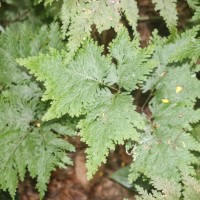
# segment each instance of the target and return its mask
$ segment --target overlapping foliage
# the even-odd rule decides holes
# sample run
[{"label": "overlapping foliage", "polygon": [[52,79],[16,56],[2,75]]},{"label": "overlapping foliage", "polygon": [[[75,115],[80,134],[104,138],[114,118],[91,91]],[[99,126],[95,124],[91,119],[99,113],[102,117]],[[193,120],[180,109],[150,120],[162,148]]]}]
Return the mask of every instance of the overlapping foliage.
[{"label": "overlapping foliage", "polygon": [[[80,134],[83,141],[87,143],[89,147],[87,151],[88,155],[88,176],[91,177],[97,171],[97,167],[101,165],[101,162],[105,162],[105,158],[108,154],[108,149],[114,149],[116,144],[123,144],[123,141],[129,139],[138,140],[138,136],[137,129],[144,129],[144,119],[137,113],[132,105],[133,103],[130,93],[125,92],[121,92],[121,88],[114,88],[113,83],[123,87],[120,83],[121,74],[124,69],[124,64],[119,62],[118,67],[111,62],[111,56],[101,56],[102,49],[97,46],[93,41],[86,41],[83,47],[74,59],[67,66],[62,54],[66,56],[67,52],[61,52],[53,51],[48,55],[41,54],[37,57],[33,57],[17,60],[21,65],[25,66],[41,80],[45,81],[46,91],[44,98],[54,100],[48,112],[44,117],[45,121],[53,118],[52,117],[59,117],[66,113],[72,116],[76,116],[85,115],[85,119],[81,120],[78,126],[81,130]],[[129,52],[129,55],[123,54],[123,60],[131,69],[134,56],[135,57],[140,54],[133,51],[126,51],[124,44],[129,49],[134,49],[136,41],[131,42],[126,30],[122,29],[115,41],[111,45],[110,50],[113,54],[113,58],[117,59],[123,47],[125,52]],[[147,59],[153,52],[148,49],[141,49],[137,47],[139,51],[143,52],[140,57],[135,58],[138,68],[132,68],[132,74],[129,73],[130,78],[124,83],[128,84],[133,74],[136,74],[128,90],[136,89],[136,83],[143,81],[148,73],[152,70],[152,62],[146,63]],[[137,77],[138,69],[142,62],[145,67],[140,69],[140,77]],[[96,155],[97,146],[101,147],[101,151]],[[54,76],[50,75],[54,70]],[[129,41],[129,45],[125,42]],[[116,92],[112,93],[113,89]],[[91,135],[95,132],[94,136]]]},{"label": "overlapping foliage", "polygon": [[[181,195],[181,189],[180,182],[185,185],[183,192],[185,199],[198,199],[199,191],[199,182],[196,178],[199,161],[200,143],[196,133],[192,132],[193,124],[198,124],[200,120],[200,111],[198,103],[200,96],[200,83],[196,76],[200,69],[197,63],[199,56],[200,39],[198,38],[199,26],[195,26],[191,29],[180,34],[177,29],[177,20],[176,1],[152,0],[155,5],[155,9],[159,11],[171,33],[170,37],[162,37],[154,30],[151,40],[146,48],[141,48],[139,36],[136,29],[139,17],[137,4],[135,0],[105,0],[101,1],[73,0],[63,0],[61,14],[62,32],[67,38],[63,42],[58,24],[52,24],[48,29],[46,25],[37,30],[21,24],[5,31],[0,37],[0,82],[1,86],[0,103],[0,131],[0,168],[3,174],[0,183],[0,187],[4,190],[8,189],[13,197],[19,179],[23,179],[27,170],[38,180],[37,186],[42,198],[44,195],[51,171],[57,166],[61,167],[71,163],[66,153],[75,149],[61,137],[67,135],[74,136],[74,123],[82,140],[86,145],[88,177],[92,178],[100,165],[105,162],[110,150],[114,150],[117,144],[124,144],[127,140],[133,143],[131,150],[133,158],[129,177],[130,181],[135,181],[141,174],[151,179],[155,188],[164,192],[153,191],[150,195],[140,188],[139,192],[144,196],[137,199],[179,199]],[[115,30],[116,36],[108,46],[100,46],[91,37],[91,31],[96,30],[100,33],[111,28]],[[139,89],[149,95],[139,114],[134,96]],[[195,10],[194,20],[199,20],[199,5],[197,0],[188,0],[188,5]],[[121,21],[124,16],[135,34],[130,33]],[[54,5],[56,1],[46,0],[45,5]],[[148,115],[143,111],[148,105],[149,111]],[[37,77],[37,82],[29,73]]]},{"label": "overlapping foliage", "polygon": [[[185,184],[184,188],[180,187],[182,186],[176,182],[172,181],[165,180],[159,179],[158,178],[153,180],[152,183],[155,188],[157,188],[157,190],[153,190],[152,193],[149,193],[141,188],[138,188],[139,194],[142,195],[135,198],[138,200],[177,200],[181,198],[182,199],[186,200],[190,199],[192,200],[199,199],[200,197],[200,186],[199,182],[192,177],[186,176],[184,176],[183,179],[184,184]],[[181,190],[183,190],[183,199],[181,196]]]},{"label": "overlapping foliage", "polygon": [[48,50],[48,46],[61,48],[62,44],[59,39],[58,25],[52,24],[50,28],[44,26],[37,31],[33,31],[33,27],[28,27],[25,25],[17,25],[11,28],[7,29],[0,39],[0,83],[1,87],[0,104],[0,131],[0,168],[1,172],[0,187],[5,190],[8,189],[13,198],[18,184],[18,179],[23,180],[27,170],[28,170],[32,177],[37,179],[37,187],[40,193],[41,197],[43,196],[52,171],[58,166],[64,167],[67,164],[71,164],[70,158],[68,158],[66,153],[70,151],[74,151],[74,147],[70,144],[62,139],[60,135],[74,135],[73,126],[68,126],[66,121],[62,124],[57,120],[51,121],[44,123],[41,122],[41,117],[46,110],[47,104],[40,101],[43,91],[38,83],[28,74],[26,70],[17,65],[15,59],[19,57],[24,57],[37,54],[38,50],[45,52]]}]

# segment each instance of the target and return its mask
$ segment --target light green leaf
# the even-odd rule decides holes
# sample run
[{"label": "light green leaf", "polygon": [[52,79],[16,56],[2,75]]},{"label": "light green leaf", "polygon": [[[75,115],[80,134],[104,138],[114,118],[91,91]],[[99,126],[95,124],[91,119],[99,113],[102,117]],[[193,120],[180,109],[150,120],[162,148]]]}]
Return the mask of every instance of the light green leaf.
[{"label": "light green leaf", "polygon": [[116,39],[111,43],[109,50],[111,55],[116,59],[117,65],[117,72],[119,77],[119,81],[118,82],[120,87],[122,87],[129,91],[131,91],[137,88],[137,84],[140,83],[144,82],[146,79],[148,74],[156,67],[157,63],[157,62],[153,60],[149,60],[149,59],[152,55],[154,50],[154,47],[150,45],[149,47],[143,49],[139,47],[139,41],[136,37],[133,41],[130,41],[130,38],[127,30],[126,29],[122,29],[118,34]]},{"label": "light green leaf", "polygon": [[166,23],[168,28],[169,28],[171,32],[174,32],[176,29],[178,17],[177,18],[177,13],[176,6],[177,0],[152,0],[152,1],[155,5],[155,9],[159,11],[160,11],[160,15],[163,17]]},{"label": "light green leaf", "polygon": [[47,120],[64,115],[64,114],[68,113],[72,116],[78,116],[85,113],[85,109],[91,104],[98,99],[101,91],[101,87],[112,85],[116,81],[115,68],[113,68],[111,64],[110,59],[105,57],[101,55],[102,48],[99,47],[91,41],[87,41],[84,46],[75,59],[67,66],[65,66],[65,61],[63,56],[59,52],[55,50],[51,50],[50,54],[45,55],[41,54],[37,57],[17,60],[20,64],[25,66],[33,72],[38,78],[38,80],[45,81],[44,85],[47,89],[44,96],[43,95],[43,100],[47,100],[49,99],[53,100],[51,107],[44,117],[45,120]]},{"label": "light green leaf", "polygon": [[97,170],[97,169],[101,164],[106,162],[106,157],[108,156],[109,150],[114,150],[117,144],[124,144],[124,140],[130,139],[136,141],[138,140],[139,135],[137,129],[144,129],[144,124],[141,115],[134,111],[134,108],[132,104],[132,100],[131,96],[126,95],[122,94],[112,95],[112,96],[99,105],[87,115],[85,119],[81,120],[79,124],[80,132],[82,139],[88,146],[86,151],[87,155],[88,178],[91,178]]}]

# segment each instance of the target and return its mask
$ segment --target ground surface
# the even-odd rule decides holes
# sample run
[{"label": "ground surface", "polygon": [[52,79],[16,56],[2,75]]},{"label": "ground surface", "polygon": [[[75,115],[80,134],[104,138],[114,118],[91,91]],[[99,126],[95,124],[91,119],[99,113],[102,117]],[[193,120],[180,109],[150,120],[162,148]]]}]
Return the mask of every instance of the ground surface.
[{"label": "ground surface", "polygon": [[[121,146],[114,152],[112,152],[108,159],[108,163],[100,168],[92,181],[88,181],[86,177],[84,146],[77,140],[76,145],[79,146],[77,152],[74,154],[70,154],[74,162],[74,166],[70,167],[66,169],[57,169],[52,175],[51,180],[48,186],[48,191],[45,200],[121,200],[125,197],[129,197],[129,200],[134,200],[135,194],[117,183],[111,180],[108,176],[121,167],[130,163],[131,159],[125,152],[123,147]],[[19,200],[39,200],[39,196],[37,192],[34,188],[34,180],[32,180],[27,176],[26,180],[20,184],[18,189],[19,195]]]}]

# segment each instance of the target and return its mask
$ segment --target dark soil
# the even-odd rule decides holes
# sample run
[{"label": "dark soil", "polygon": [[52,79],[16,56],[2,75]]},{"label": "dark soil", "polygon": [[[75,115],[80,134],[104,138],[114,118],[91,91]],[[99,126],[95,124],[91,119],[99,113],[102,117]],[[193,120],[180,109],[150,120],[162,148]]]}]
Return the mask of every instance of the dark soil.
[{"label": "dark soil", "polygon": [[[45,200],[121,200],[125,197],[129,197],[129,200],[134,200],[135,194],[112,180],[108,177],[117,170],[131,162],[131,157],[127,156],[123,148],[125,147],[119,146],[115,152],[111,152],[106,165],[102,165],[99,170],[91,181],[88,181],[86,177],[85,157],[84,150],[84,146],[77,137],[76,142],[76,146],[78,146],[78,151],[74,154],[70,154],[74,162],[74,166],[70,167],[66,169],[58,169],[54,172],[52,174],[50,182],[48,186],[48,191],[44,199]],[[27,175],[26,180],[20,183],[18,189],[19,196],[19,200],[39,200],[39,196],[37,191],[35,189],[35,181],[33,180]]]}]

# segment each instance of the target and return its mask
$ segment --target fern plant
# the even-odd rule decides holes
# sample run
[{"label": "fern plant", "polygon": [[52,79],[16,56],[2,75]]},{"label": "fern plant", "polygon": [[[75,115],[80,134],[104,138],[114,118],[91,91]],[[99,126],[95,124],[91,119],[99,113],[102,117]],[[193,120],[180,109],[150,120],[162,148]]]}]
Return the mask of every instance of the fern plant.
[{"label": "fern plant", "polygon": [[[131,139],[137,141],[139,137],[138,129],[144,129],[144,119],[135,111],[131,95],[127,92],[122,92],[121,89],[124,85],[132,84],[130,87],[135,88],[137,83],[142,81],[155,65],[154,62],[147,63],[146,58],[152,54],[152,50],[147,49],[139,50],[139,52],[129,51],[129,55],[123,54],[124,59],[123,63],[127,62],[130,68],[129,57],[134,60],[134,56],[140,54],[141,58],[135,58],[139,68],[141,65],[140,77],[136,77],[130,84],[130,79],[123,80],[123,73],[125,66],[119,63],[118,69],[111,61],[111,56],[101,56],[102,49],[97,46],[93,41],[88,40],[74,59],[66,66],[66,55],[68,53],[63,51],[60,53],[54,49],[47,55],[42,54],[36,57],[32,57],[24,59],[18,59],[18,63],[25,66],[41,80],[45,82],[46,92],[42,99],[53,100],[51,107],[42,119],[47,120],[52,119],[52,117],[60,117],[65,114],[78,117],[85,114],[85,119],[81,120],[77,126],[81,129],[80,134],[83,141],[87,143],[89,147],[87,151],[88,155],[88,177],[91,178],[93,174],[97,171],[97,167],[103,162],[105,162],[105,158],[108,154],[108,149],[114,149],[115,144],[123,144],[125,140]],[[128,49],[133,49],[139,41],[130,42],[128,34],[126,30],[122,29],[119,35],[110,47],[110,51],[113,51],[116,59],[120,59],[120,52],[124,45],[129,42]],[[53,77],[46,73],[52,73],[53,69],[56,73]],[[132,73],[137,75],[137,70],[132,69]],[[119,88],[112,86],[119,82]],[[101,152],[96,152],[101,145]],[[94,130],[96,134],[92,136]],[[114,124],[118,124],[117,128]],[[102,144],[105,144],[103,148]]]},{"label": "fern plant", "polygon": [[[199,26],[197,25],[180,33],[177,27],[178,15],[176,9],[176,1],[152,0],[155,6],[155,10],[159,11],[170,31],[170,35],[166,37],[159,36],[158,31],[154,31],[147,47],[141,48],[137,25],[139,9],[135,0],[93,0],[63,0],[60,13],[62,27],[54,23],[36,30],[26,23],[17,25],[7,29],[0,37],[0,79],[1,89],[0,102],[1,106],[0,125],[0,168],[3,173],[0,183],[0,188],[4,190],[8,189],[13,198],[17,185],[18,179],[24,180],[25,172],[29,171],[32,177],[37,179],[37,185],[41,198],[43,198],[50,175],[55,168],[71,164],[70,158],[66,156],[66,152],[74,151],[74,147],[62,138],[67,135],[75,136],[75,128],[83,142],[87,144],[87,175],[90,180],[101,164],[105,163],[110,150],[114,150],[118,144],[125,144],[128,140],[133,158],[130,170],[129,178],[131,182],[143,175],[151,179],[156,190],[149,194],[140,188],[138,190],[143,196],[137,199],[181,199],[181,183],[185,184],[183,194],[185,199],[199,199],[199,182],[196,178],[196,168],[199,164],[200,142],[192,131],[194,124],[198,124],[200,120],[200,110],[198,104],[200,96],[200,83],[197,77],[200,68],[197,62],[199,58],[200,39],[198,38]],[[115,29],[116,37],[106,46],[100,46],[91,36],[91,31],[96,29],[101,33],[111,28]],[[139,111],[134,95],[138,90],[149,95]],[[188,4],[194,11],[194,20],[199,21],[199,5],[197,0],[187,0]],[[45,6],[54,6],[55,0],[44,0]],[[125,22],[121,19],[125,17],[133,31],[129,31]],[[144,111],[147,105],[150,111],[149,115]],[[105,48],[109,52],[105,54]],[[60,39],[63,34],[64,40]]]},{"label": "fern plant", "polygon": [[[200,186],[199,182],[192,177],[188,176],[184,176],[183,178],[183,182],[185,186],[182,189],[181,185],[176,182],[166,180],[158,179],[158,178],[153,180],[152,182],[153,186],[158,190],[154,190],[153,189],[152,194],[150,194],[141,188],[138,187],[139,194],[142,195],[135,198],[138,200],[176,200],[181,198],[182,199],[188,200],[189,199],[193,200],[198,199],[200,198]],[[183,193],[183,199],[181,196],[181,190],[183,190],[182,195]]]},{"label": "fern plant", "polygon": [[[1,132],[0,141],[0,168],[1,172],[0,187],[4,190],[8,189],[12,197],[14,197],[18,181],[18,179],[23,180],[26,172],[28,170],[33,178],[37,178],[37,187],[41,197],[43,196],[52,171],[58,166],[62,167],[71,164],[71,160],[66,153],[74,150],[74,147],[70,144],[62,139],[62,135],[64,136],[68,135],[73,136],[75,133],[73,126],[69,120],[63,123],[64,118],[61,121],[55,120],[44,123],[40,121],[42,113],[45,112],[47,105],[40,101],[43,91],[39,84],[23,69],[17,65],[15,59],[18,57],[25,57],[29,55],[36,55],[39,49],[44,52],[48,50],[48,46],[55,47],[63,44],[57,39],[59,38],[58,25],[52,24],[50,28],[44,27],[36,31],[24,24],[11,28],[7,29],[0,39],[0,61],[1,65],[0,70],[0,82],[1,86],[0,105],[0,128]],[[14,32],[17,28],[19,33]]]}]

